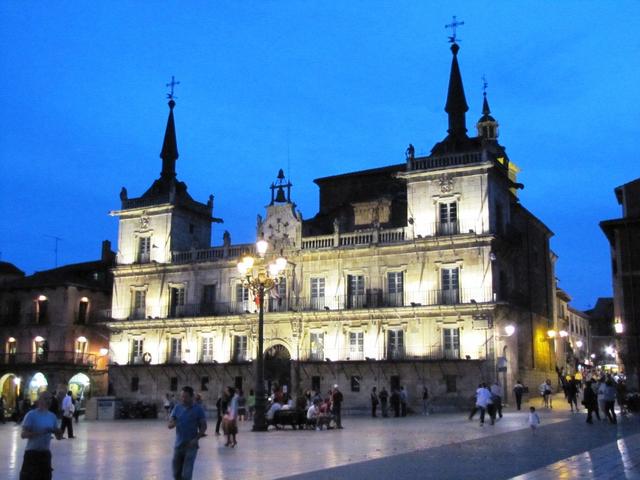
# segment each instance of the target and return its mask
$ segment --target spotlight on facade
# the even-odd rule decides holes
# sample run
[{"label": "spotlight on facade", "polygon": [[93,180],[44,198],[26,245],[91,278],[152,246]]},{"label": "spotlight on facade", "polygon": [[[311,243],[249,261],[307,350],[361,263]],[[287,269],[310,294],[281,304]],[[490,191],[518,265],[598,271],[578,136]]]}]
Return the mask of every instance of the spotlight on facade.
[{"label": "spotlight on facade", "polygon": [[620,334],[622,334],[624,330],[624,327],[622,323],[615,323],[614,325],[615,333]]},{"label": "spotlight on facade", "polygon": [[103,347],[99,349],[99,352],[100,356],[106,356],[108,354],[109,350],[108,348]]},{"label": "spotlight on facade", "polygon": [[8,340],[9,343],[13,343],[17,341],[16,340],[14,337],[9,337]]},{"label": "spotlight on facade", "polygon": [[547,336],[550,338],[555,338],[556,334],[557,333],[553,330],[548,330],[547,332]]},{"label": "spotlight on facade", "polygon": [[44,295],[40,295],[39,297],[38,295],[38,301],[46,301],[47,299],[48,298]]},{"label": "spotlight on facade", "polygon": [[34,339],[35,342],[43,342],[44,340],[45,339],[41,336],[36,336]]},{"label": "spotlight on facade", "polygon": [[582,348],[583,346],[583,342],[581,340],[577,340],[579,341],[576,341],[576,344],[577,348]]},{"label": "spotlight on facade", "polygon": [[568,332],[564,330],[560,330],[562,331],[559,331],[559,336],[563,338],[567,337],[568,336]]},{"label": "spotlight on facade", "polygon": [[597,358],[596,357],[596,354],[594,353],[593,353],[589,356],[593,359]]},{"label": "spotlight on facade", "polygon": [[508,325],[504,327],[506,336],[512,336],[515,332],[515,326],[511,325]]},{"label": "spotlight on facade", "polygon": [[15,377],[13,380],[15,386],[18,387],[20,386],[21,382],[21,378],[19,377]]},{"label": "spotlight on facade", "polygon": [[606,346],[605,349],[605,353],[606,353],[611,356],[615,355],[614,354],[614,348],[611,346]]}]

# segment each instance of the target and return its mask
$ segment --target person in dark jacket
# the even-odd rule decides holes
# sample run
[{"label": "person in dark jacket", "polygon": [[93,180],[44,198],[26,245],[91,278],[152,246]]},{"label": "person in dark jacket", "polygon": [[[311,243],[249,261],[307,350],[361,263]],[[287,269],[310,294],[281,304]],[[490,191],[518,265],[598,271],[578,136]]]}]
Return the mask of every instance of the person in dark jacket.
[{"label": "person in dark jacket", "polygon": [[577,396],[578,394],[578,384],[574,377],[571,377],[566,383],[565,388],[565,392],[567,400],[571,408],[572,413],[574,410],[574,405],[576,413],[578,410]]},{"label": "person in dark jacket", "polygon": [[514,392],[516,402],[517,410],[521,410],[521,406],[523,394],[525,390],[524,386],[520,380],[518,380],[515,385],[513,389],[513,394]]},{"label": "person in dark jacket", "polygon": [[396,417],[400,417],[400,394],[397,388],[395,388],[394,390],[393,388],[390,398],[390,405],[394,412],[394,416]]},{"label": "person in dark jacket", "polygon": [[592,414],[594,413],[599,421],[601,420],[599,412],[597,396],[593,388],[593,383],[590,379],[589,381],[587,381],[584,389],[583,398],[583,404],[587,410],[587,416],[586,423],[592,424],[593,422]]},{"label": "person in dark jacket", "polygon": [[229,399],[226,390],[218,397],[216,404],[217,412],[217,419],[215,431],[215,435],[220,435],[220,427],[222,422],[223,416],[226,413],[228,405]]},{"label": "person in dark jacket", "polygon": [[377,417],[376,410],[377,412],[377,408],[379,401],[377,393],[377,388],[374,386],[372,389],[370,396],[371,404],[371,408],[372,416],[373,418]]},{"label": "person in dark jacket", "polygon": [[380,401],[382,417],[388,417],[388,401],[389,395],[385,387],[383,386],[378,396]]}]

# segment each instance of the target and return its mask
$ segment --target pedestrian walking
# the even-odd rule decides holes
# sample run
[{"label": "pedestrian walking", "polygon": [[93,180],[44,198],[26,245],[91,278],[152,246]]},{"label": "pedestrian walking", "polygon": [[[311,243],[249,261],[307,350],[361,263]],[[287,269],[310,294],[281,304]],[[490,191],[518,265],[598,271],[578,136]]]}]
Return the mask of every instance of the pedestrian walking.
[{"label": "pedestrian walking", "polygon": [[242,422],[245,421],[247,413],[246,405],[247,401],[246,397],[244,395],[243,391],[239,388],[238,395],[238,421]]},{"label": "pedestrian walking", "polygon": [[519,380],[518,379],[513,389],[513,392],[515,397],[517,410],[521,410],[522,399],[525,388],[521,381]]},{"label": "pedestrian walking", "polygon": [[336,422],[336,428],[341,429],[343,428],[341,421],[341,407],[343,400],[343,395],[340,391],[337,384],[335,384],[332,391],[331,398],[331,410]]},{"label": "pedestrian walking", "polygon": [[597,396],[593,388],[593,383],[590,379],[586,384],[584,390],[582,403],[587,410],[587,416],[586,423],[593,424],[593,420],[592,416],[594,412],[599,421],[601,420],[599,412]]},{"label": "pedestrian walking", "polygon": [[26,413],[22,425],[21,438],[27,439],[20,476],[20,480],[52,480],[52,458],[50,449],[51,435],[55,435],[58,440],[62,438],[62,431],[58,428],[56,415],[49,410],[51,403],[52,395],[45,391],[38,395],[37,408]]},{"label": "pedestrian walking", "polygon": [[371,413],[373,418],[376,418],[377,416],[376,412],[379,401],[377,392],[377,388],[374,386],[372,389],[370,396],[371,406]]},{"label": "pedestrian walking", "polygon": [[423,408],[423,415],[429,415],[429,394],[427,386],[423,386],[422,402]]},{"label": "pedestrian walking", "polygon": [[62,402],[62,421],[61,426],[62,436],[67,430],[67,437],[71,439],[75,438],[73,431],[73,416],[75,411],[75,407],[73,403],[72,392],[68,391]]},{"label": "pedestrian walking", "polygon": [[0,421],[3,425],[6,422],[5,417],[5,399],[3,395],[0,395]]},{"label": "pedestrian walking", "polygon": [[168,424],[169,429],[176,428],[176,438],[174,446],[174,453],[172,461],[172,467],[174,480],[191,480],[193,472],[193,468],[199,445],[199,439],[206,435],[207,424],[204,411],[201,406],[194,401],[194,392],[193,388],[189,386],[184,386],[181,392],[181,402],[176,405],[171,412]]},{"label": "pedestrian walking", "polygon": [[220,427],[222,423],[223,417],[227,409],[228,405],[229,398],[227,397],[226,388],[219,396],[216,402],[217,416],[217,420],[215,430],[215,435],[220,436]]},{"label": "pedestrian walking", "polygon": [[248,420],[252,420],[255,412],[255,408],[256,398],[253,390],[251,389],[248,396],[247,401],[248,416],[247,418]]},{"label": "pedestrian walking", "polygon": [[606,377],[603,375],[600,379],[597,385],[597,395],[598,407],[602,414],[606,417],[605,393],[606,389]]},{"label": "pedestrian walking", "polygon": [[616,395],[618,404],[620,408],[620,415],[627,415],[627,390],[626,383],[623,379],[619,379],[616,386]]},{"label": "pedestrian walking", "polygon": [[565,387],[565,394],[568,402],[573,413],[575,407],[575,412],[579,412],[577,400],[578,390],[578,384],[574,377],[570,377],[566,382]]},{"label": "pedestrian walking", "polygon": [[407,412],[408,396],[404,386],[400,386],[400,398],[401,416],[406,418]]},{"label": "pedestrian walking", "polygon": [[530,406],[530,411],[528,417],[528,423],[531,429],[533,434],[535,434],[536,430],[540,424],[541,423],[540,418],[534,406]]},{"label": "pedestrian walking", "polygon": [[480,410],[480,425],[484,427],[485,415],[488,407],[491,402],[491,394],[489,390],[484,383],[481,383],[476,391],[476,395],[475,406],[470,415],[469,416],[469,420],[472,420],[476,412]]},{"label": "pedestrian walking", "polygon": [[380,401],[382,417],[386,418],[387,416],[388,418],[388,401],[389,395],[387,391],[384,386],[383,386],[378,396]]},{"label": "pedestrian walking", "polygon": [[615,383],[612,378],[608,378],[605,384],[604,395],[605,413],[611,424],[617,424],[617,419],[615,411],[616,389]]},{"label": "pedestrian walking", "polygon": [[171,395],[167,393],[163,402],[163,407],[165,411],[166,418],[169,419],[171,411],[172,411],[172,402],[170,396]]},{"label": "pedestrian walking", "polygon": [[546,381],[541,384],[539,388],[543,401],[543,406],[546,408],[552,408],[552,388],[550,379],[546,379]]},{"label": "pedestrian walking", "polygon": [[239,404],[239,395],[235,388],[227,387],[227,396],[230,398],[226,412],[223,418],[223,430],[227,438],[225,445],[234,448],[237,444],[236,436],[238,432],[237,423]]}]

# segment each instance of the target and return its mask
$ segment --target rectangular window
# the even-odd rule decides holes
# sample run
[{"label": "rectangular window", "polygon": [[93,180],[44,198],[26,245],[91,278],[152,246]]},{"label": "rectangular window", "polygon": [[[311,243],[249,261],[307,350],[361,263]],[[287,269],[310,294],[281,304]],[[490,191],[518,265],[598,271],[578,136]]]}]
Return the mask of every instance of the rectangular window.
[{"label": "rectangular window", "polygon": [[201,342],[201,352],[200,361],[204,363],[209,363],[213,362],[214,358],[214,346],[213,337],[202,337]]},{"label": "rectangular window", "polygon": [[443,202],[439,204],[439,215],[438,234],[443,235],[453,235],[458,233],[458,227],[457,204],[456,202]]},{"label": "rectangular window", "polygon": [[174,318],[183,316],[185,312],[185,288],[182,286],[178,287],[174,287],[170,288],[170,308],[169,317]]},{"label": "rectangular window", "polygon": [[364,359],[364,336],[363,332],[349,332],[349,353],[348,360],[360,360]]},{"label": "rectangular window", "polygon": [[135,376],[131,378],[131,390],[132,392],[136,392],[139,391],[139,377]]},{"label": "rectangular window", "polygon": [[310,360],[315,361],[324,361],[324,333],[320,332],[310,332]]},{"label": "rectangular window", "polygon": [[391,391],[400,389],[400,376],[396,375],[392,375],[390,378],[390,383]]},{"label": "rectangular window", "polygon": [[317,393],[320,392],[321,386],[321,377],[319,376],[312,376],[311,379],[311,387],[313,391]]},{"label": "rectangular window", "polygon": [[143,363],[144,347],[144,339],[132,339],[131,359],[131,363],[135,364],[139,364]]},{"label": "rectangular window", "polygon": [[201,313],[204,315],[211,315],[215,314],[216,292],[216,284],[203,285],[203,291],[201,305]]},{"label": "rectangular window", "polygon": [[387,359],[391,360],[396,359],[403,359],[405,355],[404,350],[404,330],[387,330]]},{"label": "rectangular window", "polygon": [[49,301],[45,298],[37,300],[37,317],[36,322],[39,324],[44,324],[48,323],[48,309]]},{"label": "rectangular window", "polygon": [[151,237],[140,237],[138,247],[138,263],[147,263],[150,261]]},{"label": "rectangular window", "polygon": [[248,360],[247,349],[247,336],[241,335],[235,335],[234,337],[232,361],[237,362],[243,362]]},{"label": "rectangular window", "polygon": [[180,363],[182,359],[182,338],[178,337],[173,337],[169,339],[169,348],[167,361],[170,363]]},{"label": "rectangular window", "polygon": [[242,285],[239,282],[236,286],[236,305],[237,303],[236,312],[239,313],[250,313],[249,294],[249,289]]},{"label": "rectangular window", "polygon": [[447,305],[453,305],[459,303],[459,268],[443,268],[441,271],[441,303]]},{"label": "rectangular window", "polygon": [[325,278],[310,278],[310,297],[311,303],[310,308],[313,310],[320,310],[324,309],[325,305]]},{"label": "rectangular window", "polygon": [[392,307],[399,306],[403,306],[404,302],[403,279],[403,272],[389,272],[387,275],[387,305]]},{"label": "rectangular window", "polygon": [[361,378],[360,376],[352,376],[351,379],[351,391],[354,392],[360,392]]},{"label": "rectangular window", "polygon": [[171,377],[170,380],[170,391],[172,391],[174,392],[178,390],[178,378],[176,377]]},{"label": "rectangular window", "polygon": [[208,391],[209,376],[204,376],[202,378],[201,376],[200,390],[203,391]]},{"label": "rectangular window", "polygon": [[460,358],[460,345],[459,328],[443,328],[443,353],[445,359],[456,359]]},{"label": "rectangular window", "polygon": [[76,339],[75,345],[74,358],[74,362],[84,364],[88,361],[87,352],[87,345],[88,343],[85,338],[81,341]]},{"label": "rectangular window", "polygon": [[89,304],[88,299],[84,299],[79,302],[78,308],[77,323],[82,325],[86,324]]},{"label": "rectangular window", "polygon": [[286,278],[282,277],[277,280],[275,285],[273,289],[269,292],[269,296],[268,307],[269,311],[286,311],[287,307],[286,302],[287,295],[286,288]]},{"label": "rectangular window", "polygon": [[146,312],[146,290],[134,290],[132,296],[132,306],[131,319],[144,319]]},{"label": "rectangular window", "polygon": [[348,275],[347,280],[347,303],[346,308],[350,309],[361,308],[365,307],[365,284],[363,275]]},{"label": "rectangular window", "polygon": [[456,376],[454,375],[445,375],[446,392],[448,393],[452,393],[457,392]]},{"label": "rectangular window", "polygon": [[234,379],[234,386],[236,390],[242,390],[243,388],[243,377],[241,376],[235,376]]},{"label": "rectangular window", "polygon": [[17,342],[15,341],[10,341],[6,344],[7,362],[8,363],[13,364],[16,362],[17,346]]}]

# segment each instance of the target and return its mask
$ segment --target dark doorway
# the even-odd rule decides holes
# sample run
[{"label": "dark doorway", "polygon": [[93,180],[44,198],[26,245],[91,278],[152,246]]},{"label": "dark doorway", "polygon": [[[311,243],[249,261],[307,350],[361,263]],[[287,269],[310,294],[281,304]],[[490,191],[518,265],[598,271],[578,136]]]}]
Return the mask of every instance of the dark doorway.
[{"label": "dark doorway", "polygon": [[291,359],[289,351],[285,346],[278,344],[266,350],[264,356],[264,376],[270,393],[274,386],[282,390],[286,385],[286,390],[291,394]]}]

